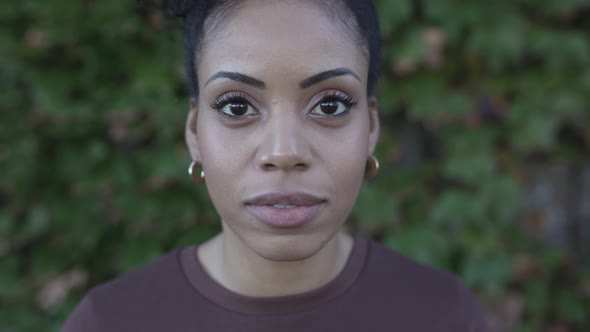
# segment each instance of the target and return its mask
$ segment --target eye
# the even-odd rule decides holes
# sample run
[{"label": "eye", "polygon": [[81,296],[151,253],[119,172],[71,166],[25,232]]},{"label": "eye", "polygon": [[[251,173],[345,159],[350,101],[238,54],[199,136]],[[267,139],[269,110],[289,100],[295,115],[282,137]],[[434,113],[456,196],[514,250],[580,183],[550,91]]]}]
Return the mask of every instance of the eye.
[{"label": "eye", "polygon": [[223,95],[216,99],[210,106],[214,109],[226,116],[233,117],[251,116],[252,115],[259,114],[243,94],[237,93],[232,93]]},{"label": "eye", "polygon": [[332,92],[327,94],[316,104],[314,106],[310,113],[310,114],[324,116],[339,116],[344,115],[349,112],[351,108],[355,107],[359,103],[355,101],[349,96],[341,92]]}]

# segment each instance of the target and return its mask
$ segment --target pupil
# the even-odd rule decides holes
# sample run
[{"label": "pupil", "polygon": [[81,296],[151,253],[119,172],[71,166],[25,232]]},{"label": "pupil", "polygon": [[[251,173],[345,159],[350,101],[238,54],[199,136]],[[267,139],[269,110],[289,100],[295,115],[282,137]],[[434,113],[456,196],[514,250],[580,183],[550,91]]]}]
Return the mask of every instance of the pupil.
[{"label": "pupil", "polygon": [[246,113],[248,109],[248,105],[244,103],[232,103],[234,104],[230,104],[230,112],[237,116],[246,114]]},{"label": "pupil", "polygon": [[338,103],[333,101],[329,101],[331,102],[324,102],[320,104],[320,107],[323,113],[328,114],[334,114],[338,109]]}]

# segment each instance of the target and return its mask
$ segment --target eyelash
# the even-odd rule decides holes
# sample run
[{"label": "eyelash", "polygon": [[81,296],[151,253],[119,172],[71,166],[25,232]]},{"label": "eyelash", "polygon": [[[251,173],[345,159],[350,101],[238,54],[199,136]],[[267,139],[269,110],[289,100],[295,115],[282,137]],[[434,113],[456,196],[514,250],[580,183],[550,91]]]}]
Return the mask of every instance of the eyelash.
[{"label": "eyelash", "polygon": [[[220,111],[228,104],[233,103],[245,103],[251,106],[251,104],[243,93],[235,92],[230,92],[232,93],[225,94],[215,99],[210,105],[211,108]],[[226,113],[220,112],[224,114]]]},{"label": "eyelash", "polygon": [[[322,103],[325,102],[329,102],[333,101],[340,102],[348,109],[344,112],[334,116],[342,116],[348,113],[350,109],[355,108],[358,104],[358,100],[356,100],[350,96],[342,92],[338,91],[330,91],[323,96],[313,107],[312,109],[314,109]],[[330,116],[329,114],[325,116]]]}]

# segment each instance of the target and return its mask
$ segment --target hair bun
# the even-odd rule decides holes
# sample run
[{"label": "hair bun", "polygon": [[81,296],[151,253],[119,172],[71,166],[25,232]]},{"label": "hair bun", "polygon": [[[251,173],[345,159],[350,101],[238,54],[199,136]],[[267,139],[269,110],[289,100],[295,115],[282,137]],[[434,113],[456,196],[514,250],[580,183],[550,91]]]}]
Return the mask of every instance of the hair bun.
[{"label": "hair bun", "polygon": [[188,13],[191,8],[194,4],[195,0],[167,0],[167,1],[166,5],[170,14],[176,16],[181,17],[185,17]]}]

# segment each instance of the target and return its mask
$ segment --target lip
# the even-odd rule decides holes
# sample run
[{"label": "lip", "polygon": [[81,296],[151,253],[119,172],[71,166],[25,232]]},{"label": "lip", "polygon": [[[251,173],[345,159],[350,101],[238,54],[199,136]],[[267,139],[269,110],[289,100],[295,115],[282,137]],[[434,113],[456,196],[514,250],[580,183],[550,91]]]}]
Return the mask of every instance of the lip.
[{"label": "lip", "polygon": [[302,192],[282,193],[277,192],[259,195],[245,201],[245,205],[249,211],[255,215],[260,220],[267,225],[278,228],[293,228],[303,226],[315,218],[321,211],[327,200],[318,196]]}]

